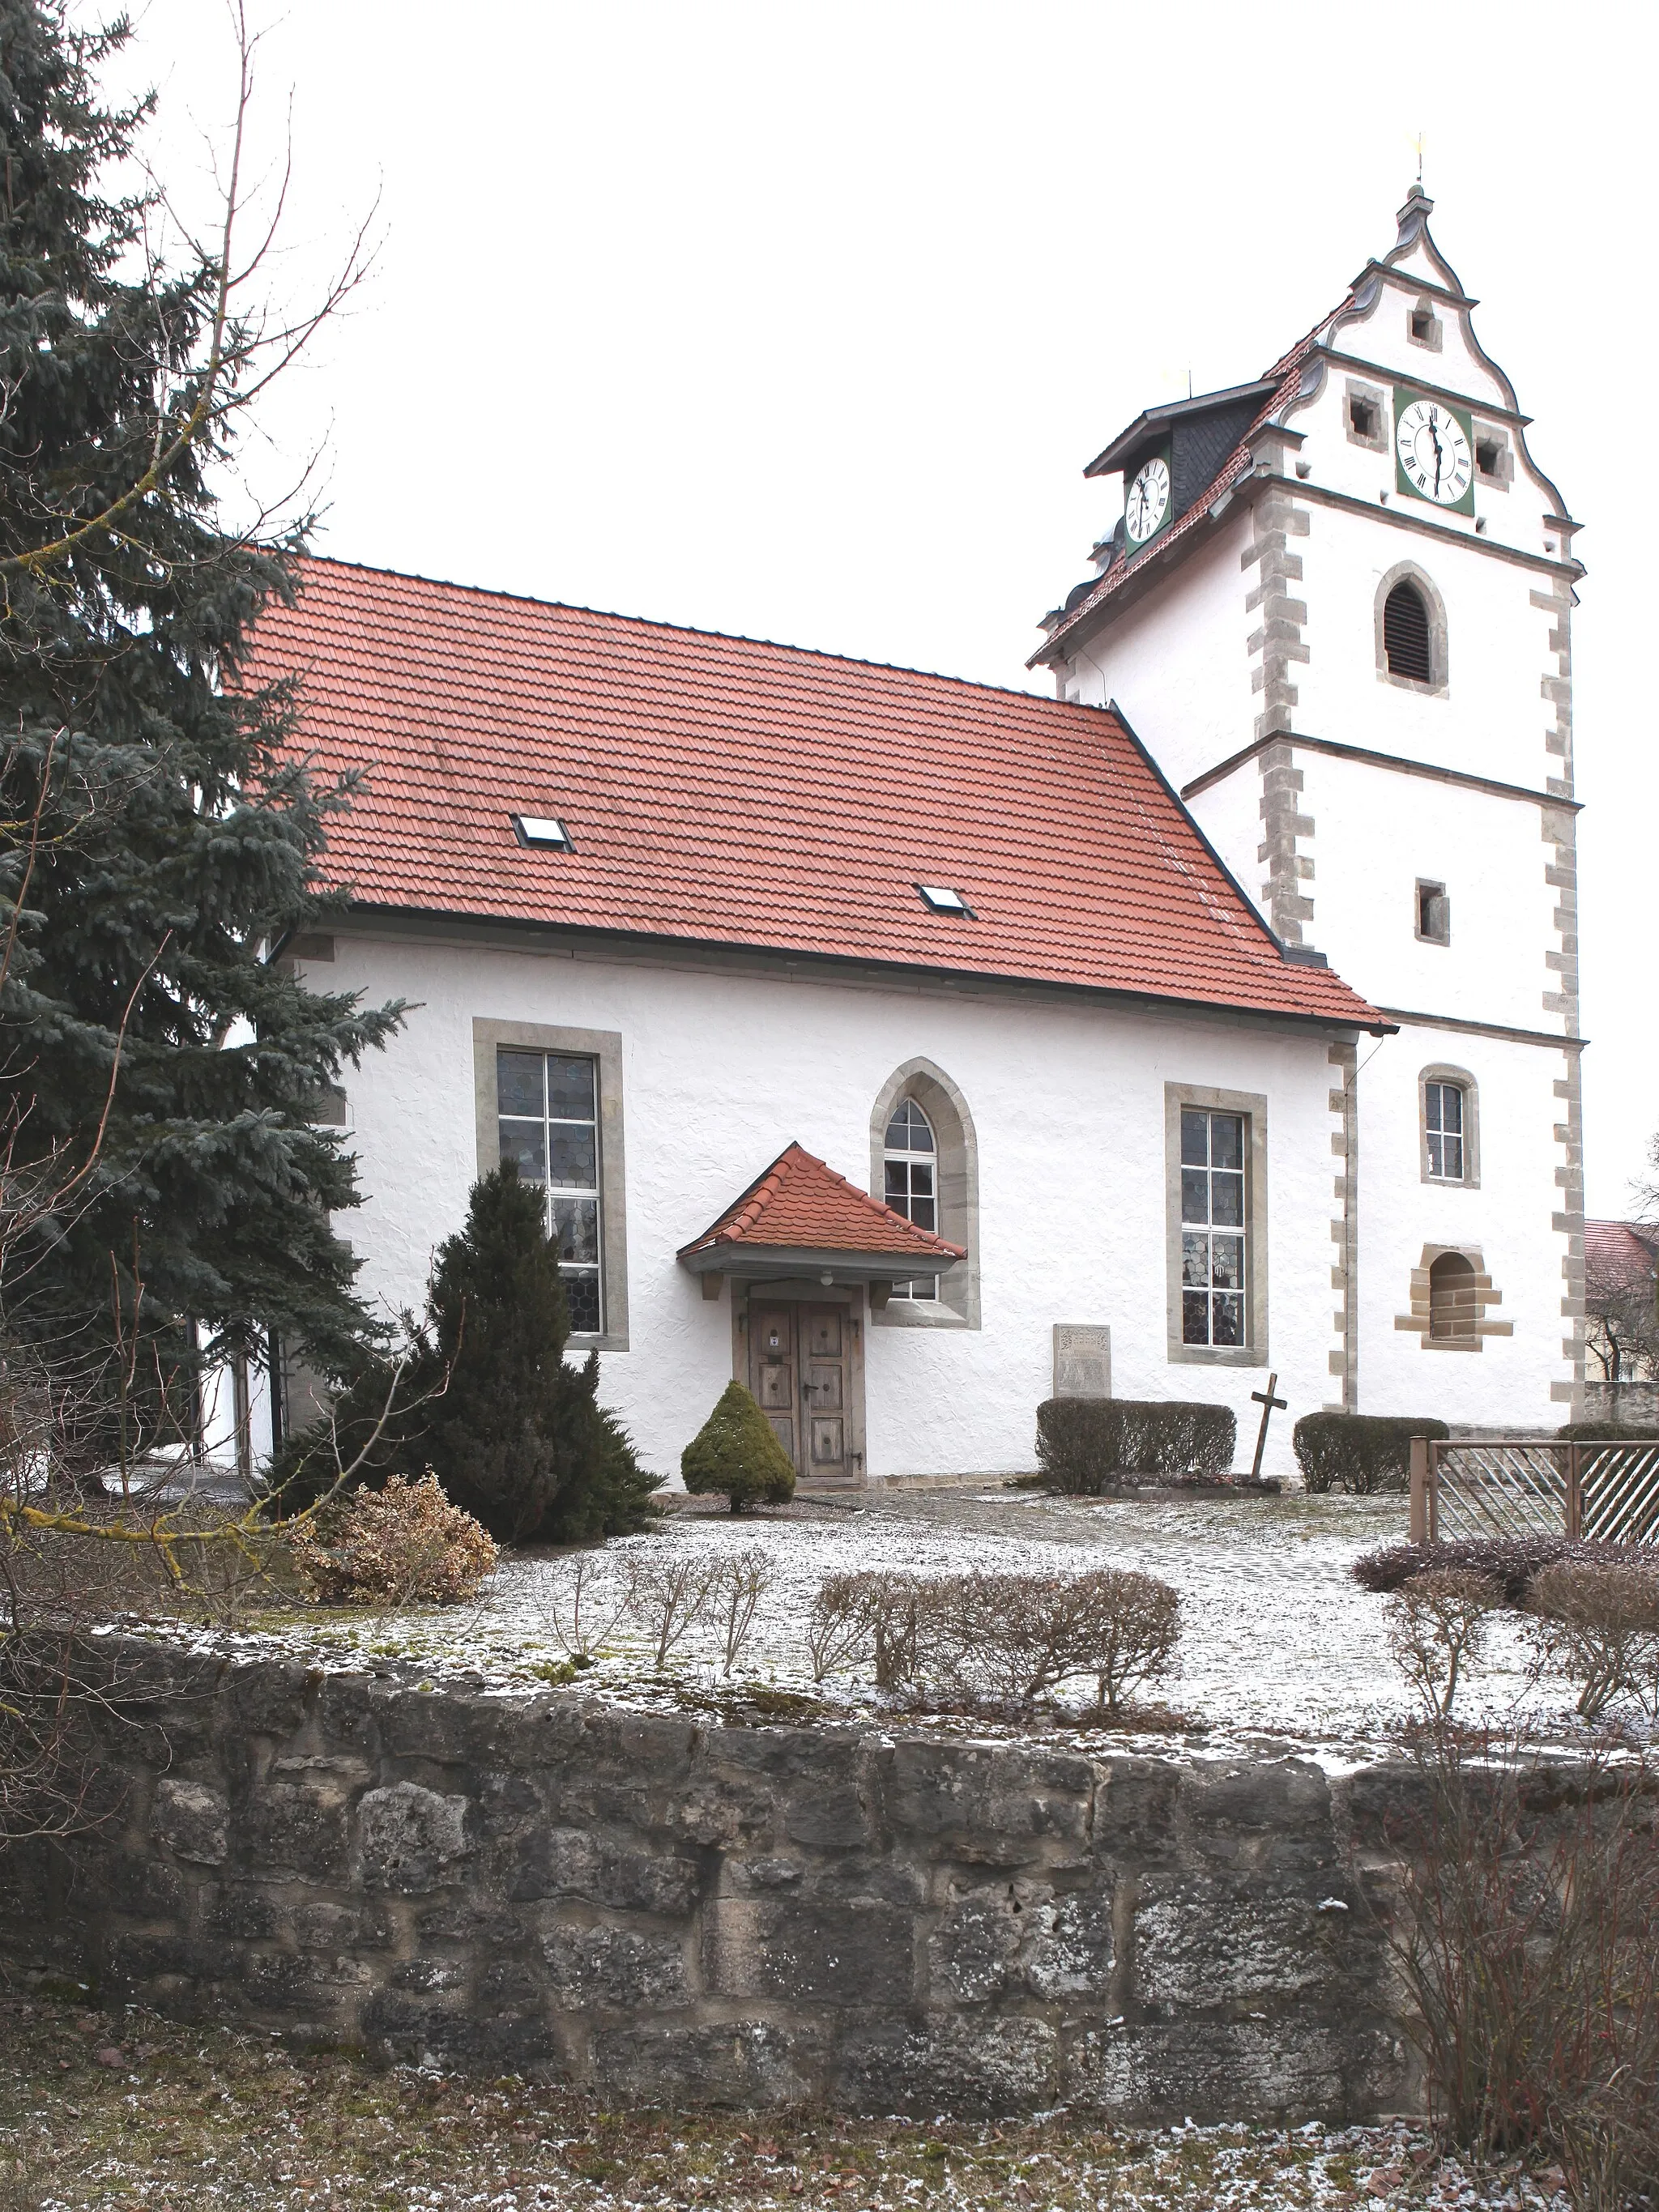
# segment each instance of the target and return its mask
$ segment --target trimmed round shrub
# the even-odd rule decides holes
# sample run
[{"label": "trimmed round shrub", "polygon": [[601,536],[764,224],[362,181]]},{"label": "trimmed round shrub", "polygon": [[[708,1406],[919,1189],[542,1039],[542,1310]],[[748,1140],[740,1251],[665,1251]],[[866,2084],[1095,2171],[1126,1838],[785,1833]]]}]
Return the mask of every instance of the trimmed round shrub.
[{"label": "trimmed round shrub", "polygon": [[1231,1408],[1200,1401],[1066,1399],[1045,1401],[1037,1410],[1036,1455],[1044,1488],[1061,1495],[1099,1495],[1125,1476],[1169,1480],[1193,1474],[1218,1477],[1231,1469],[1236,1437],[1236,1419]]},{"label": "trimmed round shrub", "polygon": [[728,1383],[707,1422],[683,1452],[681,1467],[687,1490],[695,1493],[726,1493],[733,1513],[739,1513],[757,1504],[784,1504],[794,1495],[796,1472],[754,1397],[736,1380]]},{"label": "trimmed round shrub", "polygon": [[1425,1417],[1390,1417],[1325,1410],[1304,1416],[1294,1425],[1292,1445],[1306,1490],[1318,1495],[1337,1491],[1362,1495],[1405,1492],[1409,1486],[1411,1439],[1415,1436],[1446,1439],[1451,1432],[1444,1421]]},{"label": "trimmed round shrub", "polygon": [[497,1547],[480,1522],[447,1500],[434,1474],[429,1473],[416,1483],[394,1474],[380,1490],[358,1490],[301,1526],[289,1540],[294,1565],[313,1596],[326,1603],[455,1603],[471,1598],[497,1565]]}]

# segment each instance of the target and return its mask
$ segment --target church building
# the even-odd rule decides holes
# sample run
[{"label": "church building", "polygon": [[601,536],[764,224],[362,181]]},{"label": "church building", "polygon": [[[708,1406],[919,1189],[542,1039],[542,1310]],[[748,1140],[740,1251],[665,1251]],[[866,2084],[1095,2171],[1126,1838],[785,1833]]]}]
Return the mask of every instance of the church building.
[{"label": "church building", "polygon": [[665,1476],[733,1375],[752,1389],[804,1479],[848,1481],[1029,1468],[1037,1403],[1055,1392],[1227,1402],[1247,1444],[1268,1374],[1290,1407],[1268,1466],[1289,1472],[1288,1422],[1324,1405],[1534,1431],[1567,1419],[1583,1387],[1583,1244],[1570,654],[1573,522],[1532,459],[1513,388],[1474,337],[1471,300],[1431,240],[1421,190],[1332,313],[1255,380],[1140,414],[1087,467],[1121,484],[1084,580],[1042,626],[1054,698],[313,559],[297,604],[263,619],[251,675],[301,678],[307,752],[364,783],[331,836],[329,873],[351,888],[349,920],[281,950],[320,984],[409,1002],[404,1030],[332,1100],[368,1198],[349,1224],[368,1294],[392,1310],[420,1304],[434,1246],[461,1224],[473,1179],[507,1157],[545,1188],[579,1347],[599,1349],[602,1394]]}]

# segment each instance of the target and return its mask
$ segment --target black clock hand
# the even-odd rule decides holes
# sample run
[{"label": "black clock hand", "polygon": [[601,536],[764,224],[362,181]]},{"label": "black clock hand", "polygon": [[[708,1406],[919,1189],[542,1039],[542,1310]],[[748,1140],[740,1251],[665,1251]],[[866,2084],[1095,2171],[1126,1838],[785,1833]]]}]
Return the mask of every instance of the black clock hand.
[{"label": "black clock hand", "polygon": [[1443,451],[1439,439],[1434,414],[1431,410],[1429,418],[1429,429],[1435,453],[1435,489],[1437,495],[1443,463]]}]

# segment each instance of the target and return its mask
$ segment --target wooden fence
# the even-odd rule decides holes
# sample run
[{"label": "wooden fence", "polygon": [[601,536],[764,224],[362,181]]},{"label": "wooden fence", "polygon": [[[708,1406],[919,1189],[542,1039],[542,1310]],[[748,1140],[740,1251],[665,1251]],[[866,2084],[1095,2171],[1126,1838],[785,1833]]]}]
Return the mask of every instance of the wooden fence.
[{"label": "wooden fence", "polygon": [[1564,1443],[1558,1438],[1472,1438],[1452,1440],[1415,1438],[1412,1441],[1410,1532],[1413,1543],[1495,1536],[1564,1535],[1569,1539],[1659,1544],[1659,1440]]}]

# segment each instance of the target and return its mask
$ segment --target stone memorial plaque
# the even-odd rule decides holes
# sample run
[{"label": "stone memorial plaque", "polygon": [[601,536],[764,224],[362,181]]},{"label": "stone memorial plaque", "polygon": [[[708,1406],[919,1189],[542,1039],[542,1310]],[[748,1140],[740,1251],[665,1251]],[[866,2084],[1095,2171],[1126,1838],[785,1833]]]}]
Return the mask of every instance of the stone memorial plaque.
[{"label": "stone memorial plaque", "polygon": [[1109,1327],[1072,1324],[1054,1324],[1053,1331],[1053,1395],[1058,1398],[1106,1399],[1111,1395]]}]

